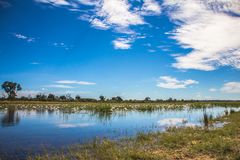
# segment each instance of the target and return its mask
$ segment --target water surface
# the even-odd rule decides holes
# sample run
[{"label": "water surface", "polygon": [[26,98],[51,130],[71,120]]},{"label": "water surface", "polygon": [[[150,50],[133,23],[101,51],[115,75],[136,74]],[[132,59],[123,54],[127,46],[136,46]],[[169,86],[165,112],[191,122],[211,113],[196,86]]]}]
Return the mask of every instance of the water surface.
[{"label": "water surface", "polygon": [[160,109],[149,112],[142,112],[134,110],[128,111],[100,112],[87,111],[83,110],[72,113],[67,113],[57,110],[17,110],[13,108],[6,108],[0,111],[0,118],[1,122],[0,133],[0,158],[5,159],[12,159],[16,156],[23,158],[29,153],[40,153],[43,149],[47,149],[50,147],[59,148],[70,144],[81,143],[85,143],[93,140],[96,138],[105,138],[115,139],[127,136],[133,136],[140,132],[159,131],[163,131],[170,126],[204,126],[203,118],[204,114],[212,115],[213,118],[224,115],[226,110],[230,111],[230,109],[240,110],[236,108],[212,107],[213,108],[199,109],[192,109],[186,108],[178,110],[168,110]]}]

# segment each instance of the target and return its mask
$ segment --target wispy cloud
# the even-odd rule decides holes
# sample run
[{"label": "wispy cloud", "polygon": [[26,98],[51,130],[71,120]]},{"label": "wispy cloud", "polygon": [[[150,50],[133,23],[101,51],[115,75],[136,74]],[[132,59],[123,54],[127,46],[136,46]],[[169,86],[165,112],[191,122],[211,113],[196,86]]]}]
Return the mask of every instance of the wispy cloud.
[{"label": "wispy cloud", "polygon": [[99,19],[98,18],[94,18],[91,22],[92,27],[99,29],[106,30],[110,28],[110,26]]},{"label": "wispy cloud", "polygon": [[59,80],[61,81],[56,81],[56,83],[61,84],[72,84],[85,85],[96,85],[96,83],[92,82],[83,81],[69,80]]},{"label": "wispy cloud", "polygon": [[114,48],[117,49],[127,49],[131,48],[131,46],[132,40],[128,38],[117,38],[117,39],[113,41]]},{"label": "wispy cloud", "polygon": [[42,87],[51,88],[56,88],[69,89],[75,88],[75,87],[67,85],[56,84],[52,84],[50,85],[46,85]]},{"label": "wispy cloud", "polygon": [[227,82],[227,84],[226,82],[220,90],[225,93],[240,94],[240,82]]},{"label": "wispy cloud", "polygon": [[36,2],[49,4],[55,6],[75,6],[74,3],[72,3],[67,0],[35,0]]},{"label": "wispy cloud", "polygon": [[[61,0],[34,0],[37,2],[49,4],[58,7],[62,6],[67,7],[71,11],[80,11],[83,13],[79,17],[80,20],[88,21],[92,27],[97,29],[104,30],[111,30],[118,33],[125,34],[125,42],[122,38],[113,40],[114,48],[119,49],[130,49],[131,45],[128,38],[130,38],[132,43],[143,35],[142,33],[138,33],[134,30],[132,26],[138,26],[142,25],[149,26],[147,22],[145,22],[144,17],[151,15],[159,15],[161,12],[161,8],[159,3],[155,0],[150,0],[138,1],[134,6],[131,2],[133,1],[123,0],[83,0],[79,1]],[[81,5],[88,5],[89,9],[81,11]],[[135,38],[131,38],[134,34]]]},{"label": "wispy cloud", "polygon": [[144,2],[141,9],[143,15],[159,15],[161,12],[161,7],[159,3],[157,1],[153,0],[144,0]]},{"label": "wispy cloud", "polygon": [[[88,20],[94,26],[100,27],[99,26],[99,25],[103,26],[120,27],[127,27],[131,25],[136,25],[143,24],[145,23],[142,16],[141,17],[140,13],[135,11],[131,9],[131,6],[127,0],[83,0],[79,1],[59,0],[34,0],[37,2],[44,3],[56,6],[68,6],[72,7],[73,6],[77,8],[80,8],[80,4],[92,6],[93,8],[89,10],[85,10],[85,20]],[[153,3],[146,3],[145,8],[149,10],[150,9],[155,8],[150,6]]]},{"label": "wispy cloud", "polygon": [[79,3],[86,5],[92,6],[93,5],[97,5],[98,1],[97,3],[97,0],[80,0]]},{"label": "wispy cloud", "polygon": [[126,0],[102,0],[102,1],[98,7],[97,5],[96,11],[97,9],[96,15],[104,20],[102,21],[110,25],[114,25],[122,27],[127,27],[131,25],[137,25],[144,24],[144,21],[142,17],[136,12],[130,10],[130,5],[128,1]]},{"label": "wispy cloud", "polygon": [[[167,45],[160,45],[156,47],[158,48],[165,52],[171,51],[170,47],[171,49],[171,46]],[[177,54],[173,54],[171,55],[175,55]]]},{"label": "wispy cloud", "polygon": [[16,38],[24,40],[28,42],[34,42],[35,40],[35,38],[29,37],[26,36],[18,33],[13,33],[14,37],[16,37]]},{"label": "wispy cloud", "polygon": [[53,46],[58,48],[62,48],[66,50],[69,50],[72,46],[71,47],[65,43],[63,42],[55,42],[51,44],[53,45]]},{"label": "wispy cloud", "polygon": [[[118,33],[126,34],[126,38],[117,38],[117,39],[113,41],[114,47],[116,49],[130,49],[131,47],[131,43],[133,43],[139,37],[132,38],[132,34],[136,36],[137,33],[131,29],[129,28],[132,26],[144,25],[145,23],[144,18],[138,10],[134,9],[133,8],[129,2],[130,1],[124,0],[101,0],[95,8],[95,13],[93,13],[93,15],[94,19],[89,20],[93,27],[94,26],[98,29],[113,29],[114,32],[120,32]],[[147,3],[144,8],[147,10],[151,8]]]},{"label": "wispy cloud", "polygon": [[220,66],[231,66],[235,68],[240,68],[240,24],[240,20],[239,16],[233,16],[233,14],[229,14],[229,12],[239,14],[240,1],[234,0],[225,1],[219,0],[212,1],[182,0],[175,1],[171,0],[165,0],[164,5],[167,9],[169,13],[170,18],[178,25],[177,29],[173,31],[171,37],[179,42],[183,48],[190,48],[193,50],[187,54],[176,57],[177,62],[172,65],[175,67],[181,69],[194,69],[207,71],[214,70]]},{"label": "wispy cloud", "polygon": [[190,85],[196,84],[200,83],[198,81],[190,79],[184,80],[179,80],[173,77],[169,76],[161,76],[157,81],[157,87],[169,89],[178,89],[185,88]]}]

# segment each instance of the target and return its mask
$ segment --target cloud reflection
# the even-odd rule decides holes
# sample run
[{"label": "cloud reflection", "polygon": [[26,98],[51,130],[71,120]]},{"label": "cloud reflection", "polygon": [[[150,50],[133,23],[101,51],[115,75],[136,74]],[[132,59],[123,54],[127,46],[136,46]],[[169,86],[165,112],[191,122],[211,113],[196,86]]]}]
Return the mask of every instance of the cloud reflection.
[{"label": "cloud reflection", "polygon": [[168,127],[182,126],[189,127],[196,127],[197,125],[198,124],[187,122],[189,121],[185,118],[164,118],[166,119],[162,119],[157,122],[159,124],[157,125]]},{"label": "cloud reflection", "polygon": [[162,119],[158,121],[158,124],[161,126],[175,126],[181,124],[183,124],[187,122],[187,119],[183,118],[165,118],[167,119]]},{"label": "cloud reflection", "polygon": [[92,123],[81,123],[75,124],[69,123],[65,123],[63,124],[58,124],[57,126],[60,128],[79,128],[93,126],[96,124]]}]

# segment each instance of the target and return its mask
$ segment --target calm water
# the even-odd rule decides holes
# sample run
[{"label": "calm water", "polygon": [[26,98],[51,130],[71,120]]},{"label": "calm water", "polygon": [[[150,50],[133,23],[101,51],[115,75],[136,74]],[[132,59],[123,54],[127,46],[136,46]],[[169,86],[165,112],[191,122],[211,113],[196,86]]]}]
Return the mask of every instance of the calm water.
[{"label": "calm water", "polygon": [[[81,111],[73,113],[64,113],[61,111],[52,111],[44,110],[40,111],[32,110],[31,111],[25,110],[18,110],[10,109],[0,110],[0,118],[1,122],[0,131],[0,158],[5,159],[12,159],[16,156],[23,158],[28,154],[25,153],[40,153],[44,148],[53,147],[62,147],[71,144],[88,142],[95,139],[96,137],[101,138],[105,137],[113,139],[129,136],[133,136],[139,132],[159,131],[163,131],[170,126],[202,126],[204,125],[202,120],[204,113],[210,114],[214,117],[224,115],[224,111],[228,110],[228,112],[231,108],[217,107],[212,108],[202,109],[188,109],[186,108],[182,110],[157,110],[150,112],[128,111],[102,112],[95,113],[88,111]],[[235,110],[239,110],[240,109],[232,108]]]}]

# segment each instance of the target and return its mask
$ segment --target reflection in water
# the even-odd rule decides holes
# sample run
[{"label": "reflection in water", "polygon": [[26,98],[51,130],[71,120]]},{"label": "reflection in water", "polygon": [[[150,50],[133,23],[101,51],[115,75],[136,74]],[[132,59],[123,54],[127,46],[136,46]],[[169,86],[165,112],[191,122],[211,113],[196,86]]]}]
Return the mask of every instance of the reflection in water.
[{"label": "reflection in water", "polygon": [[103,110],[105,111],[101,111],[95,110],[97,111],[93,110],[95,111],[91,111],[91,116],[96,117],[99,121],[104,123],[105,122],[109,122],[113,117],[115,113],[111,111],[105,110],[107,111]]},{"label": "reflection in water", "polygon": [[1,118],[1,125],[4,127],[13,126],[18,124],[20,120],[20,118],[18,114],[15,110],[16,109],[11,107],[7,109],[7,113]]},{"label": "reflection in water", "polygon": [[52,115],[54,113],[54,109],[48,109],[47,111],[49,115]]},{"label": "reflection in water", "polygon": [[39,116],[45,116],[43,115],[47,112],[45,111],[47,110],[43,109],[39,108],[41,109],[36,109],[36,114]]},{"label": "reflection in water", "polygon": [[203,116],[203,120],[204,126],[205,128],[209,128],[210,121],[213,120],[213,116],[211,113],[210,115],[205,112],[204,112]]}]

